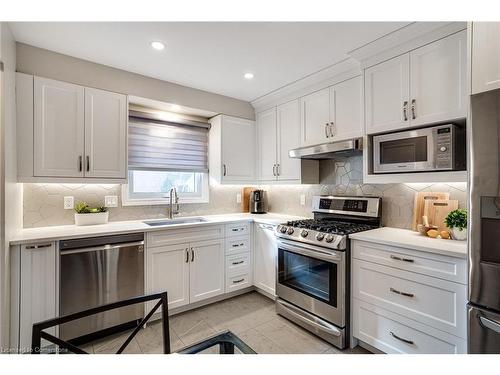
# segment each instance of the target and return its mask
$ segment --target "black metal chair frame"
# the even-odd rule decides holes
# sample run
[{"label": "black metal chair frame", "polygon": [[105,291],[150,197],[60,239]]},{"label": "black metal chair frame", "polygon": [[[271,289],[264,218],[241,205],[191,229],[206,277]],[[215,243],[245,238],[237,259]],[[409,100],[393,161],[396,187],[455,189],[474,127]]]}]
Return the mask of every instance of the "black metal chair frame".
[{"label": "black metal chair frame", "polygon": [[[162,322],[163,350],[164,354],[171,354],[169,329],[168,308],[168,301],[167,292],[158,293],[135,297],[120,301],[99,306],[75,313],[40,322],[33,325],[31,354],[41,354],[41,340],[44,339],[53,344],[57,345],[59,351],[63,349],[68,352],[79,354],[89,354],[75,344],[90,336],[97,337],[105,337],[111,333],[117,332],[123,326],[122,324],[108,328],[91,335],[85,335],[66,341],[44,331],[45,330],[56,326],[103,312],[150,301],[158,301],[148,314],[140,321],[115,354],[121,354],[136,335],[144,326],[158,309],[161,307]],[[256,354],[253,350],[236,336],[229,331],[226,331],[219,334],[194,344],[182,349],[179,353],[184,354],[195,354],[216,345],[220,345],[220,354],[234,354],[234,348],[236,347],[244,354]]]}]

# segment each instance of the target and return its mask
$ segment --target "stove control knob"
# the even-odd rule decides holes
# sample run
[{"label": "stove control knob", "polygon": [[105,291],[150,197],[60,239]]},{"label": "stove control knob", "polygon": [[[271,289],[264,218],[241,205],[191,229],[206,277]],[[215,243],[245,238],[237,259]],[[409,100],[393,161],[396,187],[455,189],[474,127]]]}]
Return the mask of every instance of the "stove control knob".
[{"label": "stove control knob", "polygon": [[307,238],[308,232],[307,230],[306,230],[302,230],[300,234],[301,236],[305,238],[306,236]]},{"label": "stove control knob", "polygon": [[280,232],[284,234],[285,233],[287,232],[287,227],[285,226],[281,226],[280,231]]},{"label": "stove control knob", "polygon": [[292,227],[288,227],[287,232],[288,235],[292,235],[294,232],[294,228]]},{"label": "stove control knob", "polygon": [[317,233],[316,238],[318,241],[322,241],[323,240],[325,235],[323,234],[325,233]]},{"label": "stove control knob", "polygon": [[325,241],[329,243],[333,241],[334,237],[332,236],[334,235],[328,234],[325,239]]}]

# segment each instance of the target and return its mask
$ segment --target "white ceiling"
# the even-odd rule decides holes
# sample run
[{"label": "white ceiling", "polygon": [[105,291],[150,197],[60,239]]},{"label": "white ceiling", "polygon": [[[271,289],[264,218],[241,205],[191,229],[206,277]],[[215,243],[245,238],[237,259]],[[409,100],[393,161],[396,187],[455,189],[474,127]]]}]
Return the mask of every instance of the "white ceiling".
[{"label": "white ceiling", "polygon": [[[401,22],[339,22],[317,23],[183,23],[167,22],[155,23],[113,22],[95,23],[16,22],[9,24],[17,41],[80,58],[152,77],[244,100],[250,101],[290,83],[345,59],[348,52],[408,24]],[[161,40],[167,47],[162,51],[155,51],[149,46],[152,40]],[[243,73],[249,71],[256,76],[250,81],[243,79]]]}]

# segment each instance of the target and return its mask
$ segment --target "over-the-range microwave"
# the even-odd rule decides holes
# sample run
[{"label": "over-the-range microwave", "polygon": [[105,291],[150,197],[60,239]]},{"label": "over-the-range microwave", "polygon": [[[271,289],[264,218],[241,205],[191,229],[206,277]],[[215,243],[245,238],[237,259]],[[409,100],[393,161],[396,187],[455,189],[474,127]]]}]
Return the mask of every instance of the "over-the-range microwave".
[{"label": "over-the-range microwave", "polygon": [[466,153],[465,128],[454,124],[447,124],[412,130],[395,132],[389,134],[377,135],[373,137],[373,173],[396,173],[442,171],[466,170]]}]

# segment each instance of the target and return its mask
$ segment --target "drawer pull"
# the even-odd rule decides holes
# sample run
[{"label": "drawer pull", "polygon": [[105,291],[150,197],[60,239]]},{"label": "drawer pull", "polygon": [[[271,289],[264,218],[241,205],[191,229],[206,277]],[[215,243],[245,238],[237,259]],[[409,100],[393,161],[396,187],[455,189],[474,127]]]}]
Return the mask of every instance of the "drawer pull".
[{"label": "drawer pull", "polygon": [[412,263],[415,261],[413,259],[398,257],[400,256],[390,255],[390,258],[394,260],[402,261]]},{"label": "drawer pull", "polygon": [[242,261],[232,262],[232,265],[238,265],[244,263],[243,259]]},{"label": "drawer pull", "polygon": [[391,331],[389,331],[390,335],[396,339],[406,343],[409,344],[414,345],[414,341],[402,338],[398,336]]},{"label": "drawer pull", "polygon": [[239,228],[232,228],[232,231],[235,232],[243,231],[245,229],[241,227]]},{"label": "drawer pull", "polygon": [[242,282],[246,280],[243,278],[242,279],[234,280],[232,282],[233,284],[237,284]]},{"label": "drawer pull", "polygon": [[414,294],[410,293],[402,292],[393,288],[390,288],[390,292],[400,295],[408,297],[414,297]]},{"label": "drawer pull", "polygon": [[40,245],[32,245],[26,246],[26,249],[34,249],[43,248],[47,248],[52,246],[52,244],[42,244]]},{"label": "drawer pull", "polygon": [[244,243],[239,243],[241,244],[233,244],[232,247],[239,247],[244,246]]}]

